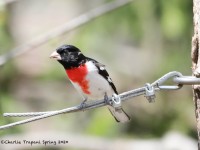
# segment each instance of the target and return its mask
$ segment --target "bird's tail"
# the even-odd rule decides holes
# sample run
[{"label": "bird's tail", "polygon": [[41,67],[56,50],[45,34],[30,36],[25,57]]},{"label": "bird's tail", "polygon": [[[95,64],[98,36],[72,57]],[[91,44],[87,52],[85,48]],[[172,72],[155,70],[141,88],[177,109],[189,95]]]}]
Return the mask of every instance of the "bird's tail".
[{"label": "bird's tail", "polygon": [[117,122],[119,122],[124,123],[130,120],[130,118],[122,108],[117,108],[117,109],[111,106],[108,106],[108,108],[111,113]]}]

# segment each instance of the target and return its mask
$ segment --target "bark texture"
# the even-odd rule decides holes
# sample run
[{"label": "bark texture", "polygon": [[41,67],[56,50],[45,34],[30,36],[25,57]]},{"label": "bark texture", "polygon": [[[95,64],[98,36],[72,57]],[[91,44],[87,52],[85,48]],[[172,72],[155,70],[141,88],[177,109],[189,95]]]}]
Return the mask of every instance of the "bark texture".
[{"label": "bark texture", "polygon": [[[199,77],[200,77],[200,53],[199,49],[200,37],[200,0],[193,0],[193,10],[194,16],[193,14],[194,28],[194,34],[192,38],[192,47],[191,51],[192,63],[192,71],[194,76]],[[194,85],[193,88],[193,98],[195,106],[195,112],[197,125],[198,143],[198,150],[200,150],[200,85]]]}]

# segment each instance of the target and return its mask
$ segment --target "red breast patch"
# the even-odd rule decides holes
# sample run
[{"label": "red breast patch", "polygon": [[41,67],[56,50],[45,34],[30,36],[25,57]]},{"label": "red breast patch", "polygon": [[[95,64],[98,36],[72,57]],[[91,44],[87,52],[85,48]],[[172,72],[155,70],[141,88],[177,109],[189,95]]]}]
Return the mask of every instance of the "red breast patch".
[{"label": "red breast patch", "polygon": [[90,94],[88,82],[85,78],[88,72],[86,65],[83,65],[79,66],[79,67],[66,70],[66,72],[70,80],[76,83],[78,83],[82,90],[85,94]]}]

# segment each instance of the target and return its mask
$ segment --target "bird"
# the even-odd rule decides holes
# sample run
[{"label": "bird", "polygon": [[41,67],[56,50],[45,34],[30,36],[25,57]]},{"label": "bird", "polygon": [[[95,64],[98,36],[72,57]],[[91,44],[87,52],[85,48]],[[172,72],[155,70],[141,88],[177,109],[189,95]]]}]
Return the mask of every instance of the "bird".
[{"label": "bird", "polygon": [[[105,68],[105,65],[102,64],[94,59],[88,57],[83,54],[80,49],[72,45],[70,45],[64,44],[57,48],[50,56],[50,58],[52,58],[56,60],[63,66],[68,77],[72,84],[82,97],[84,101],[82,102],[85,103],[88,99],[91,100],[103,99],[110,97],[114,94],[118,94],[117,90],[108,73]],[[130,118],[126,112],[124,111],[122,107],[118,108],[117,109],[109,105],[108,104],[108,108],[111,113],[117,122],[123,123],[127,122],[131,119]]]}]

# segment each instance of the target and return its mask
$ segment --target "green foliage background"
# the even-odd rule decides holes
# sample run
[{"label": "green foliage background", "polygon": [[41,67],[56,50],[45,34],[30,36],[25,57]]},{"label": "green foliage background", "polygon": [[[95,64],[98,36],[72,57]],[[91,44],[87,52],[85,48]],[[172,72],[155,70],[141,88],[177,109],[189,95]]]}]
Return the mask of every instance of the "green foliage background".
[{"label": "green foliage background", "polygon": [[[193,27],[192,0],[135,0],[130,5],[123,7],[97,19],[81,27],[74,32],[70,39],[71,33],[53,40],[43,46],[49,48],[49,53],[61,43],[66,41],[79,47],[89,56],[99,58],[109,66],[109,70],[111,70],[118,88],[121,92],[142,86],[147,82],[152,82],[164,74],[170,71],[176,70],[181,72],[185,75],[191,75],[191,60],[190,56],[192,31]],[[141,96],[134,101],[130,101],[124,104],[125,108],[132,117],[131,122],[126,124],[116,124],[105,108],[98,109],[87,112],[62,116],[49,119],[49,122],[53,122],[53,128],[65,131],[78,132],[85,134],[107,137],[115,137],[122,136],[131,138],[136,137],[147,138],[160,137],[170,130],[177,130],[195,138],[196,138],[196,131],[193,105],[191,87],[184,87],[182,90],[173,92],[158,92],[156,104],[150,104]],[[19,87],[28,85],[34,83],[41,86],[40,90],[46,90],[47,86],[61,85],[66,84],[70,85],[69,81],[65,79],[64,71],[56,64],[49,69],[36,75],[31,76],[25,73],[20,71],[14,61],[12,60],[0,68],[0,113],[7,112],[14,112],[29,111],[30,107],[34,108],[39,111],[54,109],[72,105],[76,103],[56,100],[56,97],[51,97],[52,101],[47,101],[40,95],[26,101],[16,99],[14,92]],[[1,6],[0,11],[0,54],[4,53],[14,45],[11,32],[9,29],[9,20],[11,7]],[[138,50],[148,54],[149,62],[142,58],[136,60],[132,60],[132,63],[126,62],[126,58],[123,58],[123,54],[127,51],[126,47],[131,49],[138,48]],[[141,68],[145,68],[148,63],[154,62],[149,69],[149,73],[139,72],[141,76],[133,77],[138,70],[132,70],[132,73],[127,73],[114,63],[119,61],[124,64],[132,66],[137,65]],[[0,132],[1,137],[2,135],[25,132],[24,127],[29,125],[24,125]],[[15,121],[17,119],[0,117],[0,124],[6,124]],[[22,102],[29,104],[29,107],[23,107]],[[120,49],[118,45],[125,45],[124,49]],[[127,52],[136,53],[133,49]],[[30,96],[34,92],[30,90]],[[61,124],[67,124],[63,127]],[[79,122],[83,123],[80,126]],[[141,61],[143,65],[140,66]],[[54,95],[59,94],[55,92]]]}]

